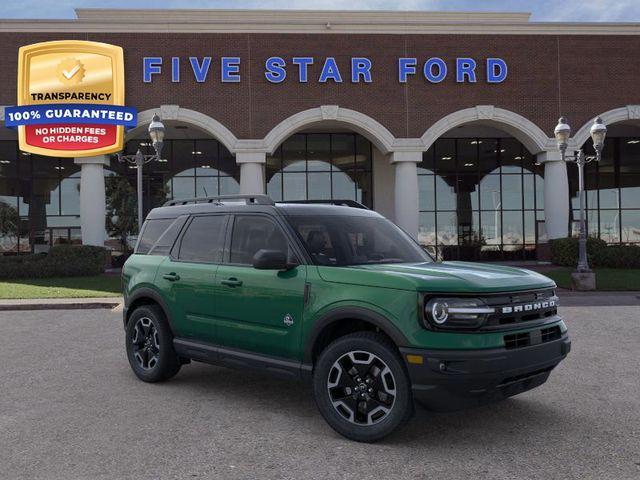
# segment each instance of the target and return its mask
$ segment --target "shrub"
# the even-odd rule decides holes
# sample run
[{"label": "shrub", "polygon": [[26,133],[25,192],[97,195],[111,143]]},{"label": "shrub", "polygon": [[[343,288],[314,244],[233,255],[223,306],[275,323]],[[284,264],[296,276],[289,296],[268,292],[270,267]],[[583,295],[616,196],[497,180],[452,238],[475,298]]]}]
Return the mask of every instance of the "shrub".
[{"label": "shrub", "polygon": [[89,276],[98,275],[104,272],[106,251],[103,247],[70,245],[58,245],[51,248],[48,254],[43,253],[19,256],[4,257],[0,256],[0,278],[35,278],[81,276]]},{"label": "shrub", "polygon": [[[594,237],[588,237],[587,242],[587,255],[590,267],[625,268],[640,268],[640,246],[630,245],[607,245],[605,241]],[[578,238],[566,238],[551,240],[551,260],[556,265],[573,267],[577,265],[578,259]]]}]

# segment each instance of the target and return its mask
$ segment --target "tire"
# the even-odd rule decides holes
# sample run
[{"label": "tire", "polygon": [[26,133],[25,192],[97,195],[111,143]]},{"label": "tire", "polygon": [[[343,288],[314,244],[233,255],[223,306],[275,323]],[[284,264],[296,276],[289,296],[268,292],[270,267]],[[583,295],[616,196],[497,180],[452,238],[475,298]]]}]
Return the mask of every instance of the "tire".
[{"label": "tire", "polygon": [[387,337],[381,334],[372,332],[358,332],[341,337],[330,344],[320,355],[316,363],[313,376],[314,399],[322,416],[334,430],[349,439],[361,442],[375,442],[390,434],[403,426],[411,417],[414,410],[410,380],[405,367],[395,347]]},{"label": "tire", "polygon": [[128,321],[125,335],[127,358],[133,371],[140,380],[151,383],[168,380],[177,374],[180,369],[181,364],[173,346],[173,336],[163,312],[157,305],[145,305],[137,308],[133,311]]}]

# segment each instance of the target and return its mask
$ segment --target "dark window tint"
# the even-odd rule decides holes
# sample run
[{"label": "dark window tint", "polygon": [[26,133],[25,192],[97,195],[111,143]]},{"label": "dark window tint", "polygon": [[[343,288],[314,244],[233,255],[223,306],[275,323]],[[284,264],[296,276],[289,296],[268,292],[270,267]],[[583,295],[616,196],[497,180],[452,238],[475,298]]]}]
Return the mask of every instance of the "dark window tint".
[{"label": "dark window tint", "polygon": [[188,216],[183,216],[177,218],[161,235],[149,252],[150,255],[168,255]]},{"label": "dark window tint", "polygon": [[179,259],[187,261],[219,263],[222,258],[222,254],[224,243],[224,236],[227,217],[223,215],[217,215],[213,216],[195,216],[188,226],[181,242],[179,254]]},{"label": "dark window tint", "polygon": [[280,227],[266,217],[256,216],[236,216],[232,236],[230,261],[231,263],[251,265],[256,252],[261,249],[278,250],[288,253],[288,243]]},{"label": "dark window tint", "polygon": [[288,219],[304,243],[308,252],[316,264],[330,266],[341,266],[382,263],[407,263],[428,262],[433,261],[409,236],[391,222],[381,217],[357,216],[346,217],[335,215],[333,216],[293,216]]},{"label": "dark window tint", "polygon": [[174,219],[153,219],[151,220],[147,220],[143,228],[142,234],[135,253],[142,254],[147,254],[151,248],[170,225],[173,223]]}]

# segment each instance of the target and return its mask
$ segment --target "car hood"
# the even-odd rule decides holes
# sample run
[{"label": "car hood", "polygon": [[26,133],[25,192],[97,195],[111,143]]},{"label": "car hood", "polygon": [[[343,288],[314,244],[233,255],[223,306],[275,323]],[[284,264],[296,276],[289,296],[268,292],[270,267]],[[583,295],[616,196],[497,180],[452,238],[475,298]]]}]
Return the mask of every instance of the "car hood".
[{"label": "car hood", "polygon": [[438,263],[433,262],[402,264],[378,264],[343,267],[319,267],[320,276],[326,281],[339,283],[363,285],[375,287],[434,292],[467,293],[513,291],[550,287],[555,287],[555,283],[547,277],[529,270],[498,265],[455,261]]}]

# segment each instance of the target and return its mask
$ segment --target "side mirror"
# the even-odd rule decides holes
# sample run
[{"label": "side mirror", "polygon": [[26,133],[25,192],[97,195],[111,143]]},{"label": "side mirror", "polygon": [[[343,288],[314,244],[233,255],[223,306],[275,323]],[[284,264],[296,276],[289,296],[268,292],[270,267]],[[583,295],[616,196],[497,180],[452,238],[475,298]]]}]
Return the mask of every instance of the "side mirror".
[{"label": "side mirror", "polygon": [[253,258],[253,267],[257,269],[268,270],[288,270],[294,267],[296,264],[289,263],[287,259],[287,255],[284,251],[276,250],[262,249],[257,251]]}]

